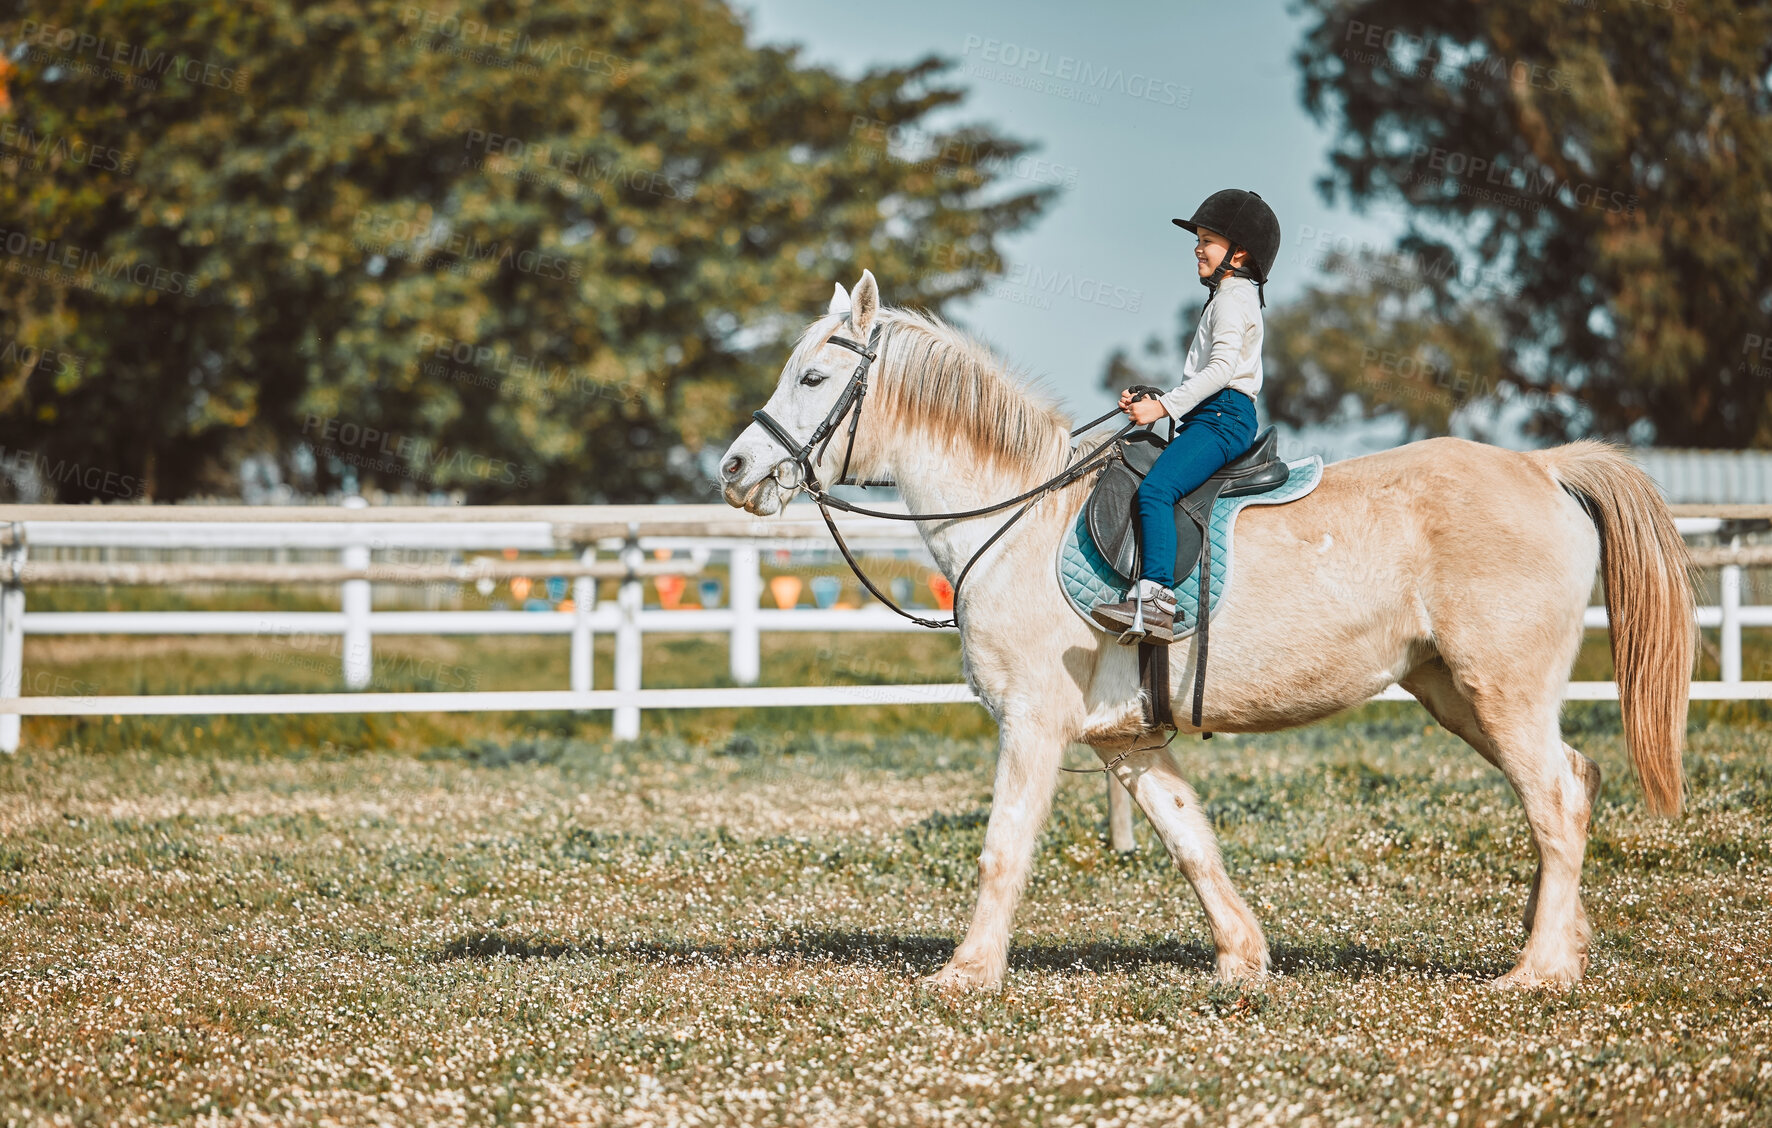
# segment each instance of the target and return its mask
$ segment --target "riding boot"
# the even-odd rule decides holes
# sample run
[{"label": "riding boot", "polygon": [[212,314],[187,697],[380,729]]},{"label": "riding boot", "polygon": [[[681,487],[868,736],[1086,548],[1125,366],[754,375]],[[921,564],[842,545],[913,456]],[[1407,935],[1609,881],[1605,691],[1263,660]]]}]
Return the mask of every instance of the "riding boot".
[{"label": "riding boot", "polygon": [[1143,641],[1166,645],[1174,642],[1175,595],[1171,589],[1153,581],[1140,579],[1122,602],[1098,606],[1091,613],[1093,619],[1105,629],[1116,634],[1121,645],[1134,645]]}]

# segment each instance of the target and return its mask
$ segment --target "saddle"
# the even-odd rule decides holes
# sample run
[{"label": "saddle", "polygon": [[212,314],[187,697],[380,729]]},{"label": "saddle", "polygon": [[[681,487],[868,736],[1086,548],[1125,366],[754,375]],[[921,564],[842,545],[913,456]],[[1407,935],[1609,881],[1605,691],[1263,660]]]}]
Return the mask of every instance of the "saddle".
[{"label": "saddle", "polygon": [[[1140,430],[1123,437],[1085,503],[1087,527],[1097,547],[1117,574],[1130,583],[1141,571],[1141,549],[1135,492],[1168,443],[1151,430]],[[1276,431],[1270,426],[1262,431],[1248,450],[1228,463],[1178,503],[1175,512],[1177,543],[1174,576],[1185,576],[1198,565],[1205,540],[1202,532],[1217,498],[1258,495],[1272,490],[1287,482],[1290,469],[1276,456]]]},{"label": "saddle", "polygon": [[[1267,493],[1288,482],[1290,469],[1277,455],[1275,429],[1271,426],[1260,432],[1249,449],[1220,468],[1204,483],[1181,499],[1175,507],[1177,546],[1174,575],[1181,578],[1200,566],[1196,619],[1198,644],[1191,721],[1196,728],[1201,723],[1211,601],[1211,543],[1207,533],[1214,503],[1222,497],[1242,497]],[[1119,577],[1130,584],[1141,572],[1141,549],[1136,504],[1137,489],[1168,443],[1147,428],[1127,434],[1118,444],[1084,506],[1085,525],[1098,550]],[[1175,728],[1170,700],[1168,647],[1139,641],[1139,671],[1145,691],[1147,725],[1152,728]],[[1134,394],[1159,394],[1158,388],[1133,387]]]}]

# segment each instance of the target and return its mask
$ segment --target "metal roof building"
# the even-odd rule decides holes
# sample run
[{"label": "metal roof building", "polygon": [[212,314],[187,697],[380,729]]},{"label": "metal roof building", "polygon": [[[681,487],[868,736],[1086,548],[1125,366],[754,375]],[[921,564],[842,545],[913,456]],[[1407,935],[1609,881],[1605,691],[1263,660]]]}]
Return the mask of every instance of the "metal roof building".
[{"label": "metal roof building", "polygon": [[1772,450],[1710,450],[1645,448],[1631,451],[1632,456],[1657,483],[1671,504],[1713,503],[1718,504],[1772,504]]}]

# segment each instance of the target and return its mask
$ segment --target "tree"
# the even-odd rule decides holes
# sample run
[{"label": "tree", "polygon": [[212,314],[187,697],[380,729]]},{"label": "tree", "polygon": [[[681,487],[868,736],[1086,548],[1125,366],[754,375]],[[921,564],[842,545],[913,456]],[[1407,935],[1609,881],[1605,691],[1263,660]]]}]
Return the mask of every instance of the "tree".
[{"label": "tree", "polygon": [[[1532,430],[1556,439],[1589,433],[1685,446],[1739,447],[1772,443],[1772,187],[1772,4],[1697,0],[1611,5],[1534,0],[1417,4],[1401,0],[1300,0],[1310,22],[1298,53],[1305,106],[1338,131],[1321,191],[1362,205],[1398,201],[1411,210],[1411,228],[1398,246],[1423,294],[1422,307],[1447,323],[1427,333],[1469,343],[1472,326],[1489,322],[1500,353],[1454,360],[1455,365],[1490,364],[1494,397],[1515,389],[1533,403]],[[1360,359],[1385,336],[1362,337],[1376,316],[1319,293],[1289,318],[1340,306],[1345,323],[1303,330],[1323,341],[1353,333],[1333,359],[1305,338],[1290,347],[1294,360],[1313,355],[1321,379],[1350,391],[1370,379]]]},{"label": "tree", "polygon": [[1451,432],[1454,414],[1466,406],[1507,400],[1518,393],[1510,380],[1495,320],[1480,304],[1436,309],[1430,293],[1419,286],[1409,263],[1394,256],[1377,256],[1355,264],[1333,255],[1326,265],[1333,272],[1350,274],[1353,280],[1334,287],[1310,287],[1302,297],[1275,310],[1264,327],[1264,403],[1270,420],[1297,427],[1352,415],[1401,417],[1413,439]]},{"label": "tree", "polygon": [[38,468],[63,501],[106,495],[66,467],[111,468],[157,500],[233,489],[239,463],[252,457],[317,490],[351,475],[392,490],[462,489],[472,500],[645,500],[706,489],[695,448],[725,441],[774,380],[784,335],[821,308],[832,284],[870,267],[910,301],[936,310],[1001,271],[996,239],[1036,218],[1053,188],[1032,182],[1006,188],[1022,145],[982,129],[931,132],[923,119],[961,99],[936,60],[875,70],[854,81],[799,63],[794,50],[752,47],[734,13],[714,0],[636,0],[618,5],[479,0],[445,11],[407,1],[139,5],[48,0],[0,26],[12,67],[0,142],[18,174],[0,179],[1,248],[0,339],[14,346],[10,365],[0,358],[0,444]]}]

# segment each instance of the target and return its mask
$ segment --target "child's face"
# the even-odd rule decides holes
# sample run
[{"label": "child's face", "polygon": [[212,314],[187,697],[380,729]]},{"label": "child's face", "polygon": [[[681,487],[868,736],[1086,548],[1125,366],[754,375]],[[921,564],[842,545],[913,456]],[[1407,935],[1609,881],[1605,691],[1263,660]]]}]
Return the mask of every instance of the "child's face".
[{"label": "child's face", "polygon": [[[1223,236],[1202,227],[1198,231],[1195,252],[1197,263],[1197,273],[1200,278],[1207,278],[1221,265],[1230,247],[1228,239]],[[1233,259],[1232,266],[1240,265],[1243,255],[1240,251],[1237,258]]]}]

